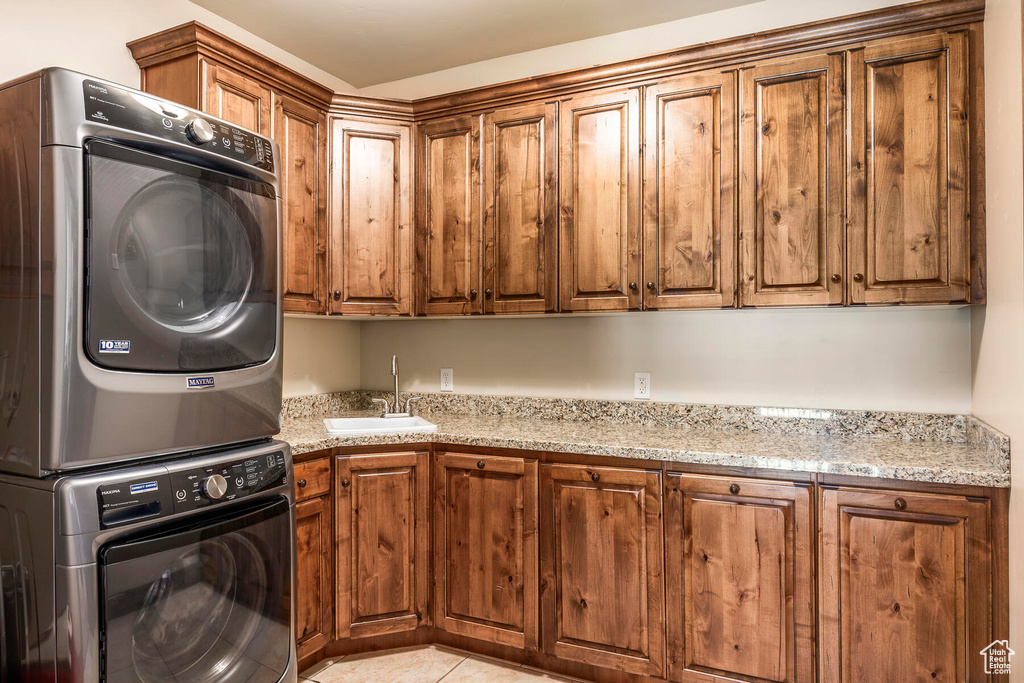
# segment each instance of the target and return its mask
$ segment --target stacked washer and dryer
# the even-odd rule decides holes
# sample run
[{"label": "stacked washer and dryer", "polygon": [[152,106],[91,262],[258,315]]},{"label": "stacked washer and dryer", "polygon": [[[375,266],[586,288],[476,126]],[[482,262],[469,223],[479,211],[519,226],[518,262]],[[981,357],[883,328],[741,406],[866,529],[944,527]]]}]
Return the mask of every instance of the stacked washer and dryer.
[{"label": "stacked washer and dryer", "polygon": [[0,86],[0,680],[81,683],[294,681],[294,509],[291,458],[287,444],[271,439],[280,429],[282,345],[279,152],[272,140],[144,93],[62,69],[48,69]]}]

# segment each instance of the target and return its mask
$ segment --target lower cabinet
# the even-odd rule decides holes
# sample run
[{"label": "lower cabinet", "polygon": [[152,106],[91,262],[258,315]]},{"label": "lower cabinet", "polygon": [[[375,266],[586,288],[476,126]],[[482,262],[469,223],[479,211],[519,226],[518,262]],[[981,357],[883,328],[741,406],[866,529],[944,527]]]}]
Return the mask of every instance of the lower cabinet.
[{"label": "lower cabinet", "polygon": [[332,515],[332,500],[330,494],[330,457],[323,458],[299,464],[295,466],[296,496],[296,580],[297,584],[295,633],[299,658],[316,652],[333,639],[333,599],[332,564],[333,560]]},{"label": "lower cabinet", "polygon": [[990,536],[990,500],[970,497],[823,487],[821,495],[821,526],[820,547],[821,681],[988,681],[981,651],[1002,634],[993,634],[992,559],[993,540]]},{"label": "lower cabinet", "polygon": [[675,473],[666,473],[665,493],[667,664],[669,678],[675,681],[814,681],[814,583],[812,571],[814,542],[810,485]]},{"label": "lower cabinet", "polygon": [[457,453],[438,453],[434,468],[434,624],[448,632],[520,648],[536,649],[538,641],[538,616],[537,461],[520,458],[491,457]]},{"label": "lower cabinet", "polygon": [[545,464],[541,469],[542,599],[543,645],[547,655],[634,674],[661,675],[664,661],[663,576],[661,473],[642,470]]},{"label": "lower cabinet", "polygon": [[355,638],[393,633],[415,629],[428,619],[429,585],[429,493],[428,452],[423,451],[375,455],[342,456],[337,459],[335,473],[337,583],[336,638]]}]

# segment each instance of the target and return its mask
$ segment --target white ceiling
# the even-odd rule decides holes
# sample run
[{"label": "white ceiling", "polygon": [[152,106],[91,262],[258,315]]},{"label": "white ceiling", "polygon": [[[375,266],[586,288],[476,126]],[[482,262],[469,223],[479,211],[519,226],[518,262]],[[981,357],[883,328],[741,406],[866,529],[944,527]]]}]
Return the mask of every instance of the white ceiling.
[{"label": "white ceiling", "polygon": [[361,88],[488,59],[680,19],[753,2],[756,0],[257,0],[191,0],[196,3],[352,85]]}]

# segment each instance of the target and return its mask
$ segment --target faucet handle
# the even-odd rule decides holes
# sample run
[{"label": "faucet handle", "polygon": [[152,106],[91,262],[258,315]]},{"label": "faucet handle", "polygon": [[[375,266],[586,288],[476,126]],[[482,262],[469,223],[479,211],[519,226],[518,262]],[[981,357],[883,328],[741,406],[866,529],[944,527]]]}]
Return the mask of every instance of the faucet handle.
[{"label": "faucet handle", "polygon": [[410,411],[410,404],[414,401],[422,400],[423,396],[413,396],[406,399],[405,403],[404,412],[408,414]]},{"label": "faucet handle", "polygon": [[390,406],[389,402],[385,399],[379,398],[371,398],[372,403],[376,403],[383,404],[383,412],[385,416],[391,412]]}]

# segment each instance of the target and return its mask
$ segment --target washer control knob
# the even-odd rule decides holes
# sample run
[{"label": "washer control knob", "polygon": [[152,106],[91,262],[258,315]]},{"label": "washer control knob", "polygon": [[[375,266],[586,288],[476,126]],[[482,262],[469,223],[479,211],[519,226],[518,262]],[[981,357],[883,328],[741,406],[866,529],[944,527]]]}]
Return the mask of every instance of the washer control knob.
[{"label": "washer control knob", "polygon": [[228,483],[222,475],[218,474],[213,474],[204,481],[203,488],[204,492],[209,499],[216,500],[222,498],[225,494],[228,487]]},{"label": "washer control knob", "polygon": [[196,144],[201,145],[211,142],[216,136],[211,124],[205,120],[197,117],[187,124],[185,131],[189,140]]}]

